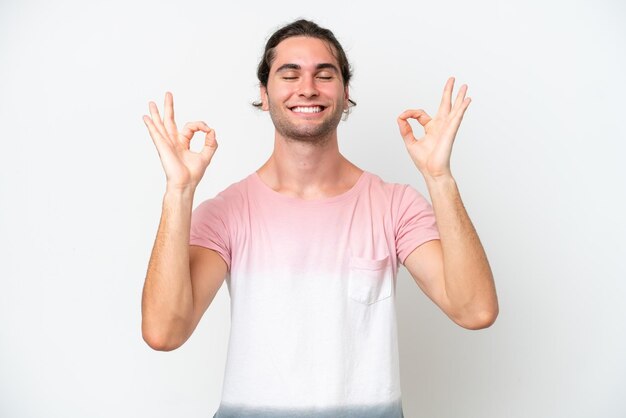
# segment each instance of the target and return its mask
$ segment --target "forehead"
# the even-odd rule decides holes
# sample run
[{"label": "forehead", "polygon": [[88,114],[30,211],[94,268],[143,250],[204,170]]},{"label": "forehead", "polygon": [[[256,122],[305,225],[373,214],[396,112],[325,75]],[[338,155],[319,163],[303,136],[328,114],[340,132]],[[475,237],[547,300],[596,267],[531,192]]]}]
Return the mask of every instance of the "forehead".
[{"label": "forehead", "polygon": [[272,69],[277,68],[285,64],[298,64],[304,68],[308,66],[313,67],[323,63],[331,63],[338,67],[338,62],[333,52],[332,46],[329,43],[317,38],[297,36],[288,38],[280,42],[275,48],[275,52],[274,59],[272,63]]}]

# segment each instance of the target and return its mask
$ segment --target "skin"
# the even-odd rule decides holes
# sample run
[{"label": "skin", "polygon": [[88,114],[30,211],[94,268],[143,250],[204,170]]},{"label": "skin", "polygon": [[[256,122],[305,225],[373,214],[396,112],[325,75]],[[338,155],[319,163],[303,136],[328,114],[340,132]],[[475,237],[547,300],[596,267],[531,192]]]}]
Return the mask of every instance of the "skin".
[{"label": "skin", "polygon": [[[349,89],[344,84],[338,69],[339,65],[328,44],[318,39],[305,37],[292,37],[281,42],[276,48],[274,61],[271,66],[267,86],[259,88],[264,110],[269,111],[276,126],[273,153],[263,166],[257,171],[262,180],[276,191],[292,196],[307,199],[313,199],[333,196],[348,191],[356,182],[363,171],[340,154],[338,147],[337,126],[344,111],[348,109]],[[325,110],[314,114],[293,112],[291,108],[297,105],[323,105]]]},{"label": "skin", "polygon": [[[432,201],[441,239],[428,242],[415,249],[405,260],[405,265],[419,286],[453,321],[467,329],[480,329],[492,325],[497,317],[499,309],[493,276],[485,253],[477,234],[464,207],[450,167],[450,157],[454,141],[464,114],[472,100],[466,96],[468,86],[462,85],[453,104],[452,95],[455,79],[450,76],[445,85],[441,102],[436,115],[433,119],[422,109],[407,110],[398,117],[397,122],[407,150],[416,167],[424,177]],[[408,119],[416,119],[426,132],[421,138],[416,138]]]},{"label": "skin", "polygon": [[[167,179],[161,221],[148,267],[142,300],[142,330],[145,341],[154,349],[167,351],[177,348],[187,340],[222,284],[227,271],[226,264],[216,252],[205,248],[188,245],[191,211],[195,190],[218,147],[214,131],[202,121],[187,123],[180,132],[175,124],[172,93],[165,95],[165,113],[162,119],[155,103],[149,102],[150,115],[143,118],[159,154]],[[267,85],[260,88],[263,111],[268,111],[275,125],[274,148],[271,156],[257,171],[262,181],[278,192],[303,199],[318,199],[342,194],[354,185],[363,171],[345,158],[338,150],[337,129],[342,113],[348,108],[349,88],[343,82],[331,47],[319,39],[304,37],[291,37],[277,45]],[[418,285],[454,322],[468,329],[478,329],[490,326],[498,315],[498,306],[493,277],[483,248],[464,208],[450,168],[450,154],[463,116],[471,101],[466,97],[467,85],[461,86],[452,104],[454,80],[451,76],[445,85],[442,100],[436,115],[432,119],[423,109],[407,110],[398,117],[398,125],[408,153],[427,184],[438,225],[441,239],[427,242],[413,251],[404,263]],[[189,145],[194,133],[205,133],[205,145],[199,153],[191,151]],[[415,118],[425,130],[424,135],[417,139],[408,121]],[[299,112],[297,107],[321,107],[320,113]]]},{"label": "skin", "polygon": [[[291,37],[277,45],[275,58],[268,79],[267,86],[261,88],[262,109],[269,112],[276,130],[276,137],[284,141],[299,141],[311,144],[323,145],[336,137],[336,129],[343,113],[348,108],[348,89],[344,87],[338,64],[328,45],[317,39],[305,37]],[[324,106],[320,113],[305,113],[294,111],[294,106]]]}]

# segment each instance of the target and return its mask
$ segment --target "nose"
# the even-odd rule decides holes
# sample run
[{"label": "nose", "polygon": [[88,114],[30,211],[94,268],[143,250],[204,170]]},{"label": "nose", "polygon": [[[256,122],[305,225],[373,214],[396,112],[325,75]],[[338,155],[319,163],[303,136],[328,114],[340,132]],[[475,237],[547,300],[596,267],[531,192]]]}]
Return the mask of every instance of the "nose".
[{"label": "nose", "polygon": [[319,93],[316,84],[315,77],[307,75],[301,78],[299,89],[299,94],[300,96],[308,98],[317,96]]}]

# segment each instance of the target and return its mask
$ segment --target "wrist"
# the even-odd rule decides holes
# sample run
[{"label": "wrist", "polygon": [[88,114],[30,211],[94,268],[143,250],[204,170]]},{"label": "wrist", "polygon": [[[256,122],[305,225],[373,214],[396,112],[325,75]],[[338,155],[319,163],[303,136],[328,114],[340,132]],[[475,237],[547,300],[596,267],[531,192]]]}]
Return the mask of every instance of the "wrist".
[{"label": "wrist", "polygon": [[424,179],[426,184],[429,188],[431,187],[439,187],[443,186],[456,185],[456,182],[454,178],[451,173],[447,173],[440,175],[434,176],[424,175]]},{"label": "wrist", "polygon": [[191,185],[179,185],[167,184],[164,199],[172,199],[176,200],[189,198],[193,198],[195,191],[196,187]]},{"label": "wrist", "polygon": [[430,196],[433,201],[441,199],[446,199],[450,197],[458,194],[458,189],[457,184],[455,180],[452,175],[441,175],[443,176],[429,177],[425,177],[425,182]]}]

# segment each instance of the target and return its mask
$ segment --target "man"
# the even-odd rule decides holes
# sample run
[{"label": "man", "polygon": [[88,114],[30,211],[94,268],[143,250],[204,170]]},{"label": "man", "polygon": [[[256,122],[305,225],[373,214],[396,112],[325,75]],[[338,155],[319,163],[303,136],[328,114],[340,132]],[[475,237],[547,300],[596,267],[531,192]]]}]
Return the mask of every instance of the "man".
[{"label": "man", "polygon": [[[158,151],[167,177],[162,217],[147,274],[142,303],[144,340],[155,350],[173,350],[188,339],[225,279],[231,296],[231,331],[221,405],[215,417],[402,417],[395,311],[395,290],[398,261],[404,264],[422,290],[456,323],[471,330],[491,326],[499,309],[493,279],[483,248],[463,206],[449,164],[453,141],[470,99],[465,97],[467,86],[462,86],[452,104],[453,77],[447,81],[438,113],[433,119],[422,110],[407,110],[397,118],[409,154],[426,181],[433,207],[410,186],[387,183],[349,162],[338,150],[337,125],[352,104],[349,93],[350,69],[344,51],[331,32],[303,19],[279,29],[268,41],[258,71],[262,109],[269,112],[275,126],[274,151],[265,164],[249,176],[198,206],[192,213],[193,194],[217,148],[214,131],[202,122],[187,123],[180,133],[175,125],[172,94],[166,93],[164,119],[151,101],[150,116],[143,117]],[[199,154],[189,151],[189,144],[195,132],[205,132],[205,146]],[[417,119],[427,133],[417,141],[409,124],[408,119]]]}]

